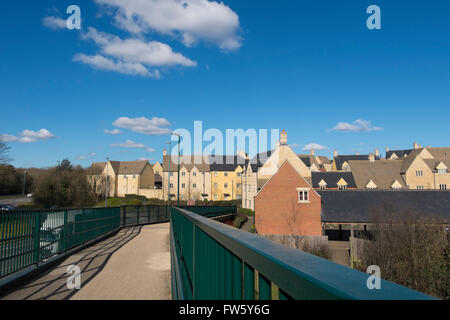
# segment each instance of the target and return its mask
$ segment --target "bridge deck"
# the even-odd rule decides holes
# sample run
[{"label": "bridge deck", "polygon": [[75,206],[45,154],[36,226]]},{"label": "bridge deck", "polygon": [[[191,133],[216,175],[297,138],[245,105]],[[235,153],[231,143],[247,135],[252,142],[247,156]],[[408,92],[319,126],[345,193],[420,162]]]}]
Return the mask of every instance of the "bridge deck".
[{"label": "bridge deck", "polygon": [[[43,299],[61,300],[66,299],[119,299],[123,300],[130,299],[170,299],[170,265],[169,242],[169,223],[146,226],[123,228],[116,235],[72,255],[60,264],[45,274],[24,285],[2,299],[8,300]],[[81,290],[69,290],[66,285],[68,277],[67,267],[74,264],[81,268]]]}]

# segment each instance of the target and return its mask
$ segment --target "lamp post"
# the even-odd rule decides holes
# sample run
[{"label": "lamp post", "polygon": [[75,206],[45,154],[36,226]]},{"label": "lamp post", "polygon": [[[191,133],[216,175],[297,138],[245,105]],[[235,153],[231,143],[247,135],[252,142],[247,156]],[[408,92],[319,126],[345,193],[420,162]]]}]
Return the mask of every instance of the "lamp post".
[{"label": "lamp post", "polygon": [[177,205],[179,208],[180,204],[180,145],[181,135],[177,133],[173,132],[171,132],[171,136],[172,135],[178,136],[178,157],[177,180]]},{"label": "lamp post", "polygon": [[23,191],[23,195],[25,195],[26,191],[26,184],[27,170],[25,170],[24,173],[24,178]]},{"label": "lamp post", "polygon": [[109,159],[107,156],[106,161],[107,159],[106,168],[107,172],[106,170],[105,188],[105,207],[107,207],[107,201],[109,189],[108,186],[109,176],[108,171]]},{"label": "lamp post", "polygon": [[169,144],[169,149],[168,166],[168,205],[170,208],[170,183],[171,165],[171,140],[170,140],[165,144]]}]

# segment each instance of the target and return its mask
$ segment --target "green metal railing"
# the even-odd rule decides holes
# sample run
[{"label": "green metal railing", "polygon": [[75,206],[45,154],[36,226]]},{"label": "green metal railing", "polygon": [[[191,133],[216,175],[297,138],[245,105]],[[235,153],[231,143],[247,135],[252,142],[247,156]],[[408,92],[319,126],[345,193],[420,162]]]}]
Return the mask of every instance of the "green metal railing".
[{"label": "green metal railing", "polygon": [[180,208],[171,208],[171,229],[170,242],[171,248],[172,298],[177,299],[257,299],[261,300],[276,299],[284,300],[291,299],[362,299],[366,300],[379,299],[433,299],[427,295],[381,279],[381,289],[368,290],[367,283],[369,275],[301,251],[285,247],[256,235],[219,223]]},{"label": "green metal railing", "polygon": [[46,260],[108,233],[118,229],[120,224],[120,208],[97,208],[93,209],[80,209],[40,211],[4,212],[0,213],[0,278],[1,278]]},{"label": "green metal railing", "polygon": [[185,209],[191,212],[207,217],[214,217],[226,215],[236,214],[237,212],[237,207],[235,206],[180,206],[180,208]]},{"label": "green metal railing", "polygon": [[[0,279],[49,259],[55,256],[64,254],[68,251],[117,230],[121,227],[170,222],[170,207],[163,205],[144,205],[140,206],[128,206],[108,208],[75,209],[18,211],[0,212]],[[190,208],[205,216],[211,217],[234,213],[236,212],[236,207],[230,206],[226,207],[196,206]]]}]

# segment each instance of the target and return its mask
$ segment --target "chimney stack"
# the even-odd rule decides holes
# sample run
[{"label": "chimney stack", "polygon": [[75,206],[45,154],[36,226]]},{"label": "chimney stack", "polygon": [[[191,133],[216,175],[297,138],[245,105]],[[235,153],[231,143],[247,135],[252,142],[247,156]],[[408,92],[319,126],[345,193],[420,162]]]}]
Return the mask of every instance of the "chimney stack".
[{"label": "chimney stack", "polygon": [[374,154],[372,153],[370,153],[369,156],[369,160],[370,162],[374,162],[375,160]]},{"label": "chimney stack", "polygon": [[375,149],[374,151],[375,157],[380,157],[380,154],[378,149]]},{"label": "chimney stack", "polygon": [[163,156],[166,156],[167,155],[167,151],[165,148],[163,151]]},{"label": "chimney stack", "polygon": [[386,147],[385,151],[387,152],[385,153],[388,153],[390,149],[388,148],[390,147]]},{"label": "chimney stack", "polygon": [[310,155],[313,156],[315,155],[315,153],[314,149],[311,149],[310,151]]},{"label": "chimney stack", "polygon": [[280,145],[287,145],[287,132],[283,129],[281,133],[280,134]]},{"label": "chimney stack", "polygon": [[334,153],[334,157],[337,157],[338,156],[338,152],[335,148]]},{"label": "chimney stack", "polygon": [[361,154],[358,152],[355,153],[357,156]]}]

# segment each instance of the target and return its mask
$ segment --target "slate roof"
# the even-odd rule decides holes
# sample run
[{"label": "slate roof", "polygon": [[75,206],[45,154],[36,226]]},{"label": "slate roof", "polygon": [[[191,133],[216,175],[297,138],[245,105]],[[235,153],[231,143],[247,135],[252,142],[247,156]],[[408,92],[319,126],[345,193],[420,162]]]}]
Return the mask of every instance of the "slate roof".
[{"label": "slate roof", "polygon": [[[210,170],[209,160],[204,158],[203,156],[198,156],[190,155],[192,156],[187,156],[188,158],[187,164],[183,162],[183,156],[181,156],[180,170],[184,165],[188,171],[192,170],[194,166],[201,172],[209,172]],[[170,171],[175,173],[178,169],[178,156],[176,155],[169,156],[168,154],[163,157],[163,171],[168,173],[169,169],[169,157],[171,157],[170,162]]]},{"label": "slate roof", "polygon": [[400,173],[400,170],[402,166],[402,160],[386,160],[382,159],[374,162],[357,160],[349,161],[350,168],[356,183],[357,189],[364,189],[371,180],[376,184],[378,189],[383,189],[387,190],[391,189],[391,185],[397,180],[401,184],[403,188],[407,187]]},{"label": "slate roof", "polygon": [[364,223],[375,222],[377,213],[382,212],[388,214],[394,214],[409,213],[418,214],[422,217],[431,222],[438,218],[440,222],[446,223],[450,223],[450,191],[431,191],[413,190],[391,191],[374,191],[352,190],[345,191],[325,190],[320,190],[317,192],[321,195],[322,203],[322,222],[329,222],[354,223]]},{"label": "slate roof", "polygon": [[357,188],[352,172],[311,172],[312,184],[313,188],[320,188],[319,184],[322,179],[327,183],[327,188],[338,188],[337,183],[342,177],[347,183],[347,188]]},{"label": "slate roof", "polygon": [[429,151],[434,158],[439,160],[443,160],[445,159],[450,160],[450,147],[427,147],[426,149]]},{"label": "slate roof", "polygon": [[[369,159],[369,155],[339,155],[334,157],[334,162],[335,160],[337,170],[342,170],[342,165],[346,162],[350,161],[351,160],[367,160]],[[381,159],[380,156],[374,156],[376,161]]]},{"label": "slate roof", "polygon": [[110,161],[111,164],[116,174],[124,175],[127,174],[141,174],[143,171],[145,167],[149,162],[145,160],[141,160],[143,161]]},{"label": "slate roof", "polygon": [[406,150],[391,150],[387,152],[385,158],[388,159],[395,153],[396,154],[398,158],[404,158],[402,157],[407,156],[415,149],[410,149]]},{"label": "slate roof", "polygon": [[235,171],[239,166],[243,169],[248,161],[243,158],[239,156],[233,155],[235,156],[227,156],[220,155],[216,156],[209,156],[210,162],[210,171]]}]

